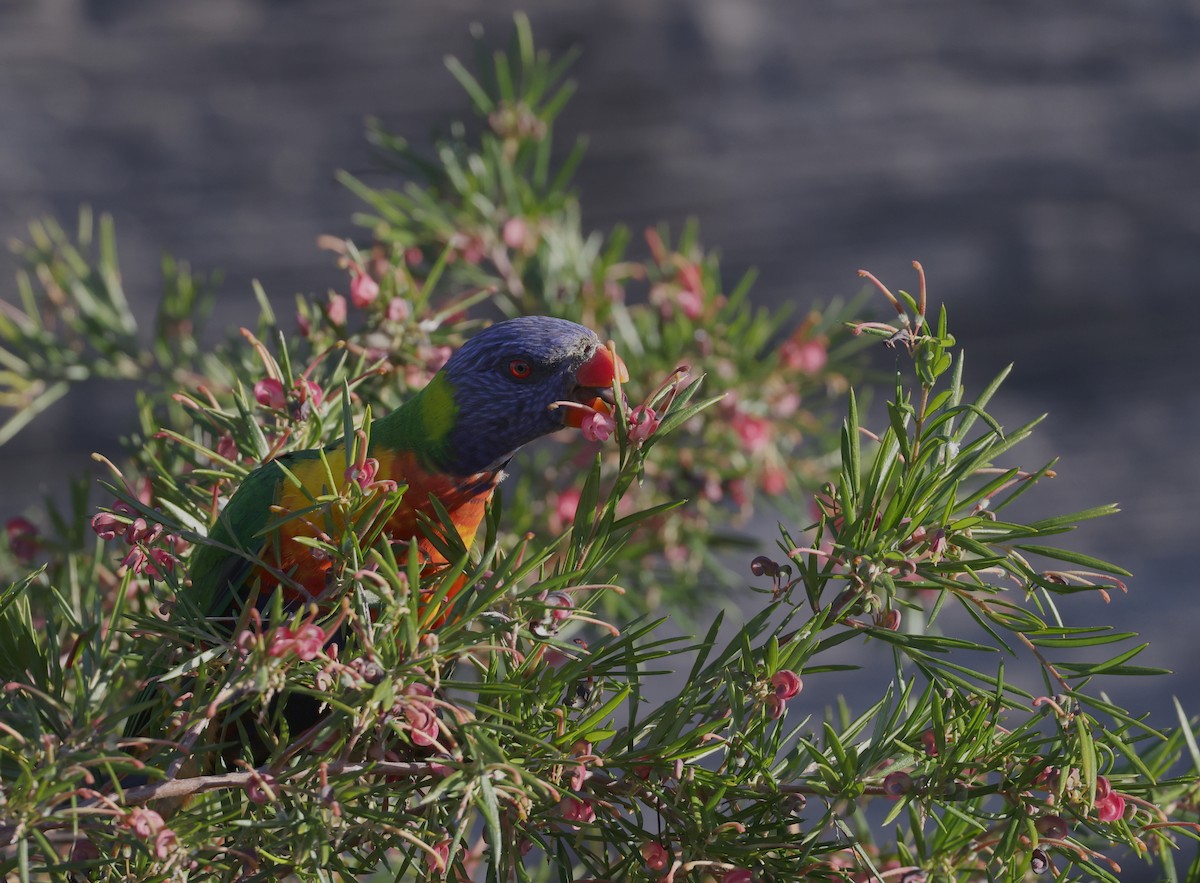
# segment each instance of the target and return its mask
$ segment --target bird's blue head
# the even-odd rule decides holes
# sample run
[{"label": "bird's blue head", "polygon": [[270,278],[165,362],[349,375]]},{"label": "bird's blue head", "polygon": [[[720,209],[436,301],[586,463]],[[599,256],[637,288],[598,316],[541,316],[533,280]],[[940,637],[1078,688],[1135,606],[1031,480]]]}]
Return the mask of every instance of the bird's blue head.
[{"label": "bird's blue head", "polygon": [[443,389],[453,411],[443,436],[444,468],[461,475],[499,468],[520,446],[569,425],[579,426],[585,411],[578,408],[551,407],[557,402],[570,401],[593,409],[600,406],[596,399],[612,402],[611,389],[615,376],[627,379],[626,366],[603,345],[594,331],[570,321],[541,316],[515,318],[491,326],[470,339],[454,353],[430,386]]}]

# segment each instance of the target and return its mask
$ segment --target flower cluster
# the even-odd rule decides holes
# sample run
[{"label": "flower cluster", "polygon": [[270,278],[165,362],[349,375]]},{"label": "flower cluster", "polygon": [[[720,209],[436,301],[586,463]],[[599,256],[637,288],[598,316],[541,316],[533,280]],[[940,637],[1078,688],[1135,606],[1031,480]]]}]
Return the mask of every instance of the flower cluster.
[{"label": "flower cluster", "polygon": [[294,631],[286,626],[281,626],[272,631],[268,646],[268,656],[278,658],[294,655],[302,661],[311,660],[321,653],[329,637],[323,629],[314,623],[309,622],[301,625]]},{"label": "flower cluster", "polygon": [[27,564],[31,562],[37,551],[39,544],[39,533],[37,527],[30,521],[22,517],[16,517],[8,520],[5,525],[5,531],[10,550],[19,564]]},{"label": "flower cluster", "polygon": [[121,824],[141,839],[149,843],[155,856],[160,860],[167,860],[178,847],[178,838],[174,830],[168,827],[160,814],[152,809],[139,807],[132,810],[121,819]]},{"label": "flower cluster", "polygon": [[264,407],[274,411],[287,413],[293,421],[305,421],[313,409],[321,406],[325,394],[318,384],[304,378],[298,378],[286,391],[280,378],[271,376],[260,380],[254,384],[255,400]]},{"label": "flower cluster", "polygon": [[796,672],[788,670],[781,670],[772,675],[769,684],[769,691],[764,700],[764,704],[768,717],[776,720],[785,716],[787,702],[799,694],[803,688],[803,681]]},{"label": "flower cluster", "polygon": [[102,511],[94,515],[90,522],[91,529],[101,540],[110,540],[121,537],[130,548],[119,565],[154,580],[163,580],[174,571],[187,544],[180,536],[166,532],[160,523],[147,521],[131,506],[121,501],[115,501],[108,511]]}]

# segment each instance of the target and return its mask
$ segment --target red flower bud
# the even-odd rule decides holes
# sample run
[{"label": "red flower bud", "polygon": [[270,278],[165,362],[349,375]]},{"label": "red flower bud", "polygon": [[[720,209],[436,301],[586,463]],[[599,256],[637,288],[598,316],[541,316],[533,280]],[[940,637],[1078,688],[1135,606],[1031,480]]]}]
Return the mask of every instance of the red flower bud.
[{"label": "red flower bud", "polygon": [[797,673],[789,670],[781,670],[771,677],[771,683],[775,692],[781,699],[786,700],[793,698],[803,689],[803,681]]},{"label": "red flower bud", "polygon": [[277,410],[282,410],[285,406],[286,400],[281,381],[275,378],[266,378],[257,382],[254,387],[255,399],[260,405]]}]

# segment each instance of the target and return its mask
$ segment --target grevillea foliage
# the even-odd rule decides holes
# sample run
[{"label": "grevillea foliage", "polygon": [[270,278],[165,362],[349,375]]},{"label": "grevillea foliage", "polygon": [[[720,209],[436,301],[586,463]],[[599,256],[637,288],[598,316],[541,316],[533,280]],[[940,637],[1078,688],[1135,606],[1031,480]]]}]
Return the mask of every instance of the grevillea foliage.
[{"label": "grevillea foliage", "polygon": [[[97,455],[102,477],[78,480],[67,503],[9,517],[0,600],[0,871],[17,880],[630,880],[681,881],[1121,879],[1119,866],[1153,861],[1174,878],[1177,846],[1195,838],[1197,748],[1184,714],[1170,729],[1103,698],[1105,678],[1146,675],[1133,634],[1063,621],[1057,599],[1125,592],[1121,568],[1057,545],[1057,537],[1112,507],[1026,521],[1009,505],[1053,477],[1053,464],[1021,464],[1022,444],[1039,421],[1002,428],[986,409],[1004,378],[971,378],[942,309],[930,305],[919,266],[917,294],[895,293],[869,275],[865,296],[792,313],[753,306],[748,278],[729,289],[696,230],[584,233],[570,178],[583,150],[554,147],[553,122],[572,92],[563,60],[536,49],[521,17],[510,51],[485,54],[475,74],[451,60],[477,118],[426,154],[372,125],[370,139],[401,171],[394,190],[343,179],[365,202],[363,241],[324,241],[346,277],[340,291],[303,296],[281,317],[261,290],[256,328],[201,333],[213,286],[170,259],[154,325],[142,324],[123,294],[111,222],[83,213],[76,236],[40,221],[18,253],[25,269],[0,314],[0,442],[12,438],[81,379],[137,380],[138,419],[124,441]],[[458,344],[491,317],[543,312],[599,329],[631,367],[615,413],[521,453],[473,549],[445,548],[450,565],[434,574],[378,528],[405,493],[362,459],[344,490],[314,500],[338,528],[310,541],[331,562],[333,603],[323,610],[262,604],[230,630],[208,622],[188,599],[190,561],[223,503],[254,466],[288,451],[342,443],[353,451],[363,425],[422,387]],[[291,733],[279,709],[295,695],[325,703],[317,725]],[[876,686],[826,706],[845,669],[869,666]],[[866,373],[863,354],[872,342],[896,353],[895,381]],[[241,745],[238,722],[254,721],[270,745]],[[464,580],[448,613],[430,602]],[[782,522],[774,539],[759,536],[766,511]]]}]

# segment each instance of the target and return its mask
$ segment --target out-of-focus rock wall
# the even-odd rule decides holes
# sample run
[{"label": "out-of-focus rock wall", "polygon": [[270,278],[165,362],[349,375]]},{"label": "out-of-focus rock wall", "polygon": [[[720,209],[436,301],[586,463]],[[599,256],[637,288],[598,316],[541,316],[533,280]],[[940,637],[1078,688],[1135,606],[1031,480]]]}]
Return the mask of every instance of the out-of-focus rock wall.
[{"label": "out-of-focus rock wall", "polygon": [[[1025,455],[1030,462],[1063,453],[1059,478],[1042,493],[1060,511],[1118,499],[1127,513],[1080,533],[1076,547],[1128,563],[1139,576],[1113,612],[1157,637],[1153,660],[1186,670],[1199,664],[1191,554],[1197,539],[1200,314],[1200,6],[1180,0],[973,3],[761,0],[529,0],[538,41],[559,50],[576,43],[585,51],[574,72],[581,89],[558,127],[563,138],[586,132],[592,147],[578,178],[589,227],[699,217],[707,242],[720,245],[731,277],[752,264],[762,269],[758,298],[804,302],[857,291],[856,269],[866,266],[897,287],[912,287],[911,259],[920,258],[973,358],[967,375],[978,385],[1010,358],[1018,365],[999,407],[1009,426],[1047,410],[1052,417]],[[20,236],[27,218],[49,212],[69,222],[81,202],[116,215],[127,284],[137,303],[151,310],[163,250],[224,273],[221,319],[245,322],[253,313],[249,280],[257,277],[280,304],[297,291],[321,291],[342,278],[312,243],[319,233],[349,234],[355,201],[331,179],[334,168],[370,171],[361,122],[369,114],[419,142],[467,106],[441,61],[444,54],[471,55],[468,23],[479,19],[496,42],[508,39],[513,5],[484,0],[397,3],[392,0],[209,0],[200,4],[143,0],[0,0],[0,237]],[[91,386],[61,404],[3,452],[1,514],[12,514],[114,437],[130,420],[129,392]],[[11,261],[0,258],[0,295],[12,296]],[[1200,691],[1178,680],[1163,688],[1189,696],[1200,711]]]}]

